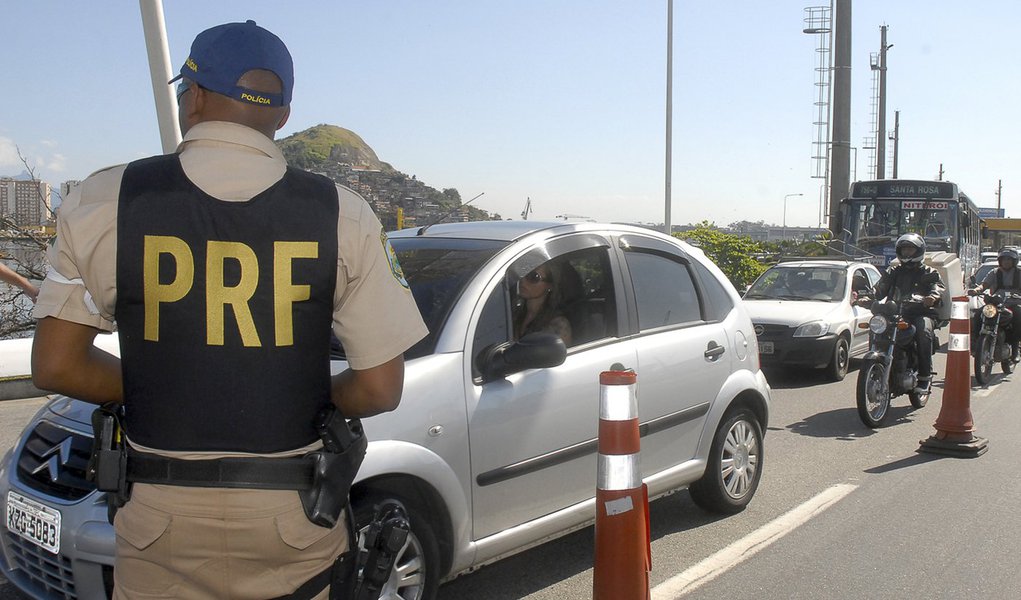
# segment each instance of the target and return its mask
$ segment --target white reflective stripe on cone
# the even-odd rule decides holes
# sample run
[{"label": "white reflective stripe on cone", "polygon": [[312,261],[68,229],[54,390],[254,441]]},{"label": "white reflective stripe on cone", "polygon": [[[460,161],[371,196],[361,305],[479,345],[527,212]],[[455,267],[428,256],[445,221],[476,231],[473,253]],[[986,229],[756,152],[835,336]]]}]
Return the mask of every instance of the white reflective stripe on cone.
[{"label": "white reflective stripe on cone", "polygon": [[638,418],[637,398],[633,391],[633,385],[601,385],[600,390],[600,419],[612,421],[624,421]]},{"label": "white reflective stripe on cone", "polygon": [[970,320],[969,315],[969,303],[956,301],[952,303],[951,319],[957,319]]},{"label": "white reflective stripe on cone", "polygon": [[598,454],[597,489],[605,491],[624,491],[639,488],[642,484],[638,454],[620,455],[608,455]]}]

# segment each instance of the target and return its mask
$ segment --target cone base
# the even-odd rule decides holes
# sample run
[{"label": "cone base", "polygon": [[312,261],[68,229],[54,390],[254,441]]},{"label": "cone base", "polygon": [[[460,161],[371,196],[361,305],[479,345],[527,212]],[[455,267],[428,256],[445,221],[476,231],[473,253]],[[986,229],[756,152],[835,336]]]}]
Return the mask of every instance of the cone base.
[{"label": "cone base", "polygon": [[965,440],[940,439],[934,435],[925,440],[921,440],[918,452],[965,458],[973,458],[983,455],[988,449],[988,441],[984,438],[972,436]]}]

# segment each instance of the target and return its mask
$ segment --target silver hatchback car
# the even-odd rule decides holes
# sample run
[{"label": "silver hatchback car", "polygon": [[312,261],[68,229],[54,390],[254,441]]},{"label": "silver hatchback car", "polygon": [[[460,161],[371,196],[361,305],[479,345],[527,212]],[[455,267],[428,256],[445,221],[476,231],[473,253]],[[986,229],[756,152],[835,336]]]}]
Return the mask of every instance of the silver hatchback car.
[{"label": "silver hatchback car", "polygon": [[[351,495],[357,524],[365,523],[375,502],[396,497],[409,508],[413,531],[394,568],[390,584],[403,599],[432,599],[441,581],[581,527],[594,519],[600,371],[632,368],[638,375],[642,474],[653,498],[687,486],[700,507],[731,514],[742,510],[754,495],[763,469],[763,439],[769,412],[770,390],[761,370],[752,324],[733,287],[700,250],[653,231],[629,226],[508,221],[433,225],[391,233],[390,238],[431,334],[407,352],[404,398],[398,409],[363,422],[371,444]],[[5,576],[33,598],[100,598],[109,593],[115,544],[104,497],[83,478],[91,441],[90,405],[58,396],[39,412],[0,465],[0,499],[7,517],[0,556]],[[515,308],[525,299],[521,282],[546,264],[556,264],[560,288],[556,313],[569,324],[564,340],[544,333],[515,337]],[[346,368],[342,348],[337,349],[334,372]]]}]

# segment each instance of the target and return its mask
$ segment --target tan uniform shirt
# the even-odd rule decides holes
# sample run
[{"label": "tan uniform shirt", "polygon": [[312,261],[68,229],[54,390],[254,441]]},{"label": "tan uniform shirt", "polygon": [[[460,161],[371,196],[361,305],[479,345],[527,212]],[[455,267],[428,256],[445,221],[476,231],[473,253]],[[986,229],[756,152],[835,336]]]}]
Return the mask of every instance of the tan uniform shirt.
[{"label": "tan uniform shirt", "polygon": [[[115,597],[210,597],[264,598],[287,594],[326,567],[347,544],[343,526],[331,531],[312,525],[304,515],[295,491],[196,488],[135,484],[130,502],[117,514],[118,549]],[[394,265],[380,223],[365,201],[351,190],[338,185],[339,206],[337,283],[334,299],[333,330],[343,344],[351,368],[370,369],[399,355],[428,333],[401,272]],[[126,164],[96,172],[74,189],[60,207],[57,238],[49,253],[50,272],[43,283],[34,312],[35,318],[54,317],[108,331],[115,331],[117,213],[121,181]],[[272,140],[245,126],[222,122],[206,122],[191,128],[178,150],[185,175],[204,192],[223,201],[245,202],[282,179],[287,162]],[[189,459],[220,457],[225,453],[168,452],[136,446],[140,450]],[[218,535],[208,527],[209,519],[225,519]],[[315,445],[275,455],[301,455]]]}]

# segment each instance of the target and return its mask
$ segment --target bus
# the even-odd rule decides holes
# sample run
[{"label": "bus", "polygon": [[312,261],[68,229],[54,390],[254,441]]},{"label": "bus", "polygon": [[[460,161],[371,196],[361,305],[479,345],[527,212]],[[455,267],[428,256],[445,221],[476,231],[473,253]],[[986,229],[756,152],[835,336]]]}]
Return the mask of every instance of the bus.
[{"label": "bus", "polygon": [[898,237],[906,233],[917,233],[925,239],[927,252],[943,252],[955,254],[961,262],[961,271],[965,277],[973,273],[980,264],[981,222],[976,204],[951,181],[894,180],[859,181],[852,184],[849,196],[841,202],[842,226],[842,240],[846,254],[860,256],[881,268],[888,266],[895,257],[895,243]]}]

